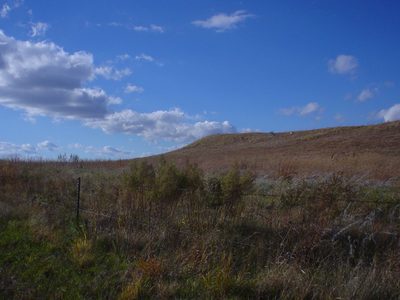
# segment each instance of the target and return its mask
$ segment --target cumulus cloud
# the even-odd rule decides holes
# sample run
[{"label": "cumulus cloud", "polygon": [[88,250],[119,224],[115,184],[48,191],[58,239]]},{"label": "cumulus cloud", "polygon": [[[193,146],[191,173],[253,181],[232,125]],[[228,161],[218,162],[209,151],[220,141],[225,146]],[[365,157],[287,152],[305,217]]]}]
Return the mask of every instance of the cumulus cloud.
[{"label": "cumulus cloud", "polygon": [[0,30],[0,105],[11,108],[24,110],[28,116],[45,115],[57,118],[96,118],[103,117],[108,111],[107,105],[114,103],[116,99],[107,95],[103,90],[84,87],[84,83],[93,78],[94,74],[93,59],[92,55],[86,52],[76,52],[71,54],[65,51],[60,47],[50,42],[40,42],[20,41],[6,35]]},{"label": "cumulus cloud", "polygon": [[363,89],[357,97],[357,100],[360,102],[364,102],[374,97],[376,92],[376,89],[366,88],[367,89]]},{"label": "cumulus cloud", "polygon": [[341,54],[343,55],[339,55],[334,59],[329,60],[328,65],[329,71],[334,74],[347,75],[354,75],[358,67],[358,62],[357,58],[351,55],[347,55]]},{"label": "cumulus cloud", "polygon": [[222,32],[227,30],[236,28],[238,24],[243,22],[247,19],[254,16],[250,14],[243,10],[238,10],[231,14],[222,13],[214,15],[207,19],[203,20],[196,20],[192,22],[193,25],[204,28],[209,29],[213,29],[218,32]]},{"label": "cumulus cloud", "polygon": [[378,113],[378,117],[383,119],[386,122],[400,120],[400,104],[396,104],[394,105],[388,109],[384,109],[382,110]]},{"label": "cumulus cloud", "polygon": [[129,83],[125,88],[125,93],[141,93],[145,90],[142,87],[132,84]]},{"label": "cumulus cloud", "polygon": [[130,134],[138,135],[150,140],[155,140],[160,138],[175,141],[190,141],[210,134],[235,132],[236,130],[229,122],[203,121],[194,123],[190,123],[187,115],[179,109],[175,109],[166,111],[157,111],[149,113],[140,113],[129,109],[107,115],[104,119],[87,122],[87,125],[94,128],[100,128],[105,132],[109,133],[120,132]]},{"label": "cumulus cloud", "polygon": [[284,108],[280,110],[281,114],[288,116],[294,115],[305,116],[315,113],[321,112],[322,110],[321,106],[316,102],[311,102],[303,106],[299,107],[295,106],[294,107]]},{"label": "cumulus cloud", "polygon": [[31,37],[35,37],[44,36],[49,28],[50,26],[46,23],[42,22],[38,22],[36,23],[31,23],[31,28],[30,35]]},{"label": "cumulus cloud", "polygon": [[[218,133],[234,132],[235,128],[228,122],[204,121],[194,123],[194,119],[178,109],[143,113],[129,109],[117,112],[111,110],[109,105],[121,103],[122,99],[110,96],[103,89],[86,87],[85,84],[96,76],[120,78],[121,75],[112,68],[100,67],[96,68],[93,63],[93,58],[90,53],[82,52],[69,53],[53,43],[49,42],[42,42],[20,41],[6,35],[0,30],[0,105],[10,108],[24,111],[28,119],[38,116],[46,116],[58,119],[73,119],[81,121],[84,125],[101,129],[106,132],[117,132],[138,135],[151,140],[162,139],[181,141],[189,141],[209,134]],[[132,85],[126,91],[140,91],[140,87]],[[123,75],[129,72],[125,71]]]},{"label": "cumulus cloud", "polygon": [[133,25],[132,28],[134,31],[141,32],[149,32],[164,33],[164,31],[165,31],[163,27],[158,25],[152,24],[147,26],[145,25]]}]

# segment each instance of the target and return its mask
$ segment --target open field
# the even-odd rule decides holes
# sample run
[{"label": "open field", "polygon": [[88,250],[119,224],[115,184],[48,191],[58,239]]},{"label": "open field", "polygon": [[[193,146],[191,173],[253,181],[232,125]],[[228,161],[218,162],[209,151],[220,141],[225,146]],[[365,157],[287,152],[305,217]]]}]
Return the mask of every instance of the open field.
[{"label": "open field", "polygon": [[[400,189],[398,180],[400,163],[400,122],[375,126],[331,129],[295,133],[226,135],[208,137],[184,148],[165,155],[165,159],[158,157],[128,161],[104,162],[40,162],[0,161],[0,298],[9,299],[63,298],[72,299],[194,299],[398,299],[400,295]],[[77,215],[77,177],[81,179],[79,219]]]}]

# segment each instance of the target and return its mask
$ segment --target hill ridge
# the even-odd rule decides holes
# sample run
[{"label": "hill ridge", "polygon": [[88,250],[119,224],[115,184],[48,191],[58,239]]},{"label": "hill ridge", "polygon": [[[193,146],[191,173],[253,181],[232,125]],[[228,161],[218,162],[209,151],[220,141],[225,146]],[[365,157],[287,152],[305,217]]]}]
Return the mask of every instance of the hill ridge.
[{"label": "hill ridge", "polygon": [[[190,162],[198,165],[207,172],[217,172],[228,168],[236,163],[248,166],[259,174],[267,174],[275,172],[285,164],[292,164],[294,169],[298,172],[307,174],[317,172],[346,171],[352,171],[356,173],[373,174],[372,178],[377,177],[377,173],[385,173],[385,176],[400,176],[400,121],[371,125],[334,127],[318,129],[283,132],[264,132],[220,134],[208,136],[198,140],[182,148],[162,154],[168,160],[180,165]],[[157,155],[144,159],[152,161],[158,159],[161,155]]]}]

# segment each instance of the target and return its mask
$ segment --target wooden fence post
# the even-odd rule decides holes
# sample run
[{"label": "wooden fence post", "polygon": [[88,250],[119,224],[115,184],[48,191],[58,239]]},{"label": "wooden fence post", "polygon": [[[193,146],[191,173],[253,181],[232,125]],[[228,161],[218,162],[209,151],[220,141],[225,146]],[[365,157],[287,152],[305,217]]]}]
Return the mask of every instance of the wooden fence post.
[{"label": "wooden fence post", "polygon": [[76,211],[76,219],[78,226],[79,224],[79,220],[80,204],[80,191],[81,179],[82,178],[78,177],[77,182],[77,194]]}]

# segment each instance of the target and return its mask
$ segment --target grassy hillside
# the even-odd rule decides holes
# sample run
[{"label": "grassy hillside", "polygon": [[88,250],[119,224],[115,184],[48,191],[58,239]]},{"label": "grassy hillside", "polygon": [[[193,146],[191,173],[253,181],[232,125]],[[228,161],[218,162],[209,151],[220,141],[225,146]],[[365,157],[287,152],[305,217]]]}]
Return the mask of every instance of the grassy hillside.
[{"label": "grassy hillside", "polygon": [[[400,121],[368,126],[342,127],[304,131],[277,133],[252,133],[216,135],[203,138],[181,149],[165,154],[165,158],[179,165],[183,165],[187,162],[195,163],[208,173],[227,169],[235,163],[248,167],[259,174],[279,177],[284,174],[290,175],[307,176],[320,175],[324,173],[343,172],[349,176],[353,175],[380,180],[400,178]],[[159,156],[145,158],[149,161],[157,160]]]}]

